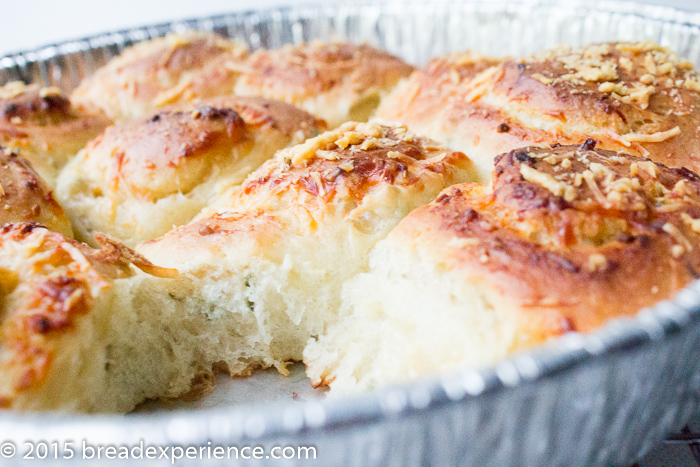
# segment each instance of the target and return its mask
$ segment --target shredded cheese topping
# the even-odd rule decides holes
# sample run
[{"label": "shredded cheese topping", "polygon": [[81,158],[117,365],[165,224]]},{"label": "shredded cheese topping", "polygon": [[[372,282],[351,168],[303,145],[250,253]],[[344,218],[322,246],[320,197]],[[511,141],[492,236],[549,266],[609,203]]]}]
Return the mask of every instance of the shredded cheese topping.
[{"label": "shredded cheese topping", "polygon": [[621,137],[629,143],[635,142],[652,143],[657,143],[665,141],[671,138],[680,134],[681,132],[680,128],[677,126],[669,130],[651,134],[629,133]]},{"label": "shredded cheese topping", "polygon": [[589,256],[588,261],[588,267],[591,272],[602,271],[606,269],[608,263],[606,257],[600,253],[596,253]]},{"label": "shredded cheese topping", "polygon": [[547,189],[555,195],[558,196],[563,196],[566,201],[570,202],[574,200],[576,195],[574,187],[563,182],[557,180],[550,175],[539,171],[521,163],[520,168],[520,172],[524,179],[530,182],[535,183]]}]

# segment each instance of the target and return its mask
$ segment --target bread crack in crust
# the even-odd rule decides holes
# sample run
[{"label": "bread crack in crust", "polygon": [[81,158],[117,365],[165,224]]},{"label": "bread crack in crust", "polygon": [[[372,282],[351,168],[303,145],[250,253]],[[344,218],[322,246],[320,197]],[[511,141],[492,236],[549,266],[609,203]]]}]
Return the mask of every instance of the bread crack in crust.
[{"label": "bread crack in crust", "polygon": [[596,149],[592,140],[581,146],[532,147],[513,151],[497,157],[491,186],[468,183],[445,189],[431,204],[414,210],[370,254],[370,270],[347,282],[343,291],[344,305],[338,321],[316,342],[309,343],[304,356],[313,385],[330,385],[333,392],[340,394],[413,379],[466,366],[479,367],[493,364],[510,354],[571,331],[590,332],[612,318],[628,316],[669,297],[700,276],[700,177],[687,169],[673,169],[640,157]]},{"label": "bread crack in crust", "polygon": [[458,74],[460,55],[452,55],[432,61],[429,66],[414,73],[409,80],[396,88],[383,102],[377,113],[380,117],[404,122],[412,129],[470,155],[479,167],[482,180],[488,180],[495,155],[513,149],[533,144],[579,144],[591,137],[599,141],[599,147],[645,157],[672,167],[686,167],[697,172],[700,167],[695,155],[700,149],[699,129],[700,125],[700,78],[690,62],[651,42],[623,42],[591,45],[579,48],[561,47],[519,59],[505,59],[496,65],[494,59],[476,57],[468,53],[462,55],[462,60],[472,72]]},{"label": "bread crack in crust", "polygon": [[58,181],[57,194],[75,225],[78,238],[90,243],[94,231],[104,232],[131,246],[163,235],[174,226],[187,223],[216,195],[243,181],[248,174],[273,155],[275,151],[318,134],[325,129],[325,123],[286,103],[259,98],[223,96],[185,105],[182,110],[174,109],[163,110],[149,118],[116,124],[88,144],[61,173]]},{"label": "bread crack in crust", "polygon": [[207,98],[231,93],[239,74],[235,65],[247,56],[247,50],[242,46],[212,33],[190,31],[183,34],[170,34],[164,37],[142,42],[128,49],[96,71],[94,75],[82,81],[72,94],[72,99],[100,107],[114,120],[123,120],[148,117],[163,106],[190,101],[195,98]]},{"label": "bread crack in crust", "polygon": [[32,166],[50,187],[54,186],[55,178],[62,167],[84,146],[87,141],[102,132],[111,122],[102,112],[92,108],[72,104],[57,88],[42,88],[37,85],[25,85],[20,82],[12,82],[0,88],[0,144],[11,151],[15,151],[30,162]]},{"label": "bread crack in crust", "polygon": [[72,237],[72,227],[61,206],[57,203],[49,189],[32,168],[27,161],[20,157],[15,153],[9,153],[0,147],[0,224],[24,222],[34,222],[61,233],[68,238]]},{"label": "bread crack in crust", "polygon": [[[289,361],[300,360],[308,339],[321,333],[336,317],[343,282],[367,267],[367,252],[414,208],[428,202],[446,186],[470,179],[471,161],[462,154],[451,151],[430,140],[415,136],[402,125],[373,123],[348,123],[294,147],[283,150],[248,177],[240,189],[216,201],[191,223],[173,230],[161,238],[141,245],[138,250],[156,264],[177,269],[183,274],[171,283],[172,293],[196,314],[208,309],[213,316],[228,316],[228,333],[238,337],[236,346],[227,347],[226,362],[231,374],[248,374],[253,368],[275,366],[282,372]],[[178,292],[182,283],[192,284],[189,296]]]}]

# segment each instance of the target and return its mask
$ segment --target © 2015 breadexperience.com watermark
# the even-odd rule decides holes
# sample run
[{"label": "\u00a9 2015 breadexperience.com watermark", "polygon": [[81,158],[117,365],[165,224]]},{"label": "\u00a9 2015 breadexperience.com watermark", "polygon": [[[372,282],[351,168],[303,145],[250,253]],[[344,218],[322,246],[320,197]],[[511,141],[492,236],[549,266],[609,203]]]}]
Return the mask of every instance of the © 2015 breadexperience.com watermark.
[{"label": "\u00a9 2015 breadexperience.com watermark", "polygon": [[215,445],[210,442],[204,445],[192,446],[164,445],[150,445],[141,440],[138,444],[128,445],[92,444],[85,440],[77,442],[70,441],[36,442],[28,441],[19,443],[8,441],[0,443],[0,459],[11,459],[22,461],[50,461],[78,459],[85,460],[129,460],[133,461],[166,460],[173,464],[183,460],[286,459],[312,460],[317,458],[316,448],[312,446],[274,446],[268,451],[261,446],[237,446]]}]

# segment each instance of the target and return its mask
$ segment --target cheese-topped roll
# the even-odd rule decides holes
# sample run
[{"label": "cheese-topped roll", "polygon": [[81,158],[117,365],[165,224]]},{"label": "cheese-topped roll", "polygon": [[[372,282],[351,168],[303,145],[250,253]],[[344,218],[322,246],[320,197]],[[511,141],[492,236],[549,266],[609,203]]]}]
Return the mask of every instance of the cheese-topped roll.
[{"label": "cheese-topped roll", "polygon": [[244,180],[247,175],[280,149],[318,134],[326,128],[324,124],[305,112],[285,103],[258,98],[225,96],[201,101],[182,110],[171,109],[162,111],[149,118],[116,124],[88,144],[60,174],[56,193],[73,222],[79,239],[90,242],[94,231],[104,232],[131,246],[160,236],[176,225],[187,223],[200,211],[213,196]]},{"label": "cheese-topped roll", "polygon": [[157,317],[165,321],[162,308],[148,303],[149,292],[144,289],[142,297],[136,297],[137,285],[147,279],[168,280],[157,276],[170,277],[177,272],[156,267],[126,247],[106,240],[102,248],[96,250],[32,223],[4,224],[0,229],[0,407],[22,410],[99,411],[128,411],[146,397],[167,396],[170,381],[174,389],[189,389],[198,369],[188,361],[173,363],[175,346],[166,326],[157,322]]},{"label": "cheese-topped roll", "polygon": [[482,179],[487,180],[492,170],[494,155],[526,145],[548,143],[579,144],[591,137],[599,141],[599,147],[645,157],[672,167],[687,167],[698,172],[700,164],[695,156],[700,150],[700,81],[690,62],[667,49],[650,42],[592,44],[578,48],[562,47],[534,54],[519,60],[505,60],[496,65],[466,56],[466,61],[477,61],[471,68],[480,73],[453,74],[455,56],[439,59],[414,74],[406,85],[399,88],[384,100],[378,112],[379,116],[404,122],[411,128],[468,154],[479,167]]},{"label": "cheese-topped roll", "polygon": [[120,120],[145,117],[155,112],[159,107],[176,102],[187,101],[195,97],[203,98],[231,93],[239,74],[234,64],[247,55],[246,49],[240,45],[212,33],[190,31],[183,34],[169,34],[164,37],[142,42],[130,47],[82,82],[72,95],[73,100],[92,104],[102,108],[113,119]]},{"label": "cheese-topped roll", "polygon": [[12,151],[16,151],[31,163],[34,168],[49,186],[53,187],[55,178],[59,170],[92,138],[104,130],[111,122],[103,113],[95,109],[73,104],[56,88],[43,88],[37,85],[25,85],[20,82],[12,82],[0,88],[0,145]]},{"label": "cheese-topped roll", "polygon": [[401,125],[353,122],[280,152],[251,175],[239,190],[221,199],[193,222],[173,230],[161,238],[141,245],[138,250],[157,264],[178,269],[183,275],[171,283],[174,299],[192,309],[191,313],[229,317],[228,332],[238,337],[236,346],[226,349],[238,358],[226,360],[232,374],[243,374],[254,368],[274,366],[283,371],[287,362],[301,359],[303,349],[308,339],[321,333],[335,318],[344,281],[367,268],[367,252],[410,211],[434,198],[444,187],[470,179],[472,167],[469,159],[428,139],[416,136]]},{"label": "cheese-topped roll", "polygon": [[400,79],[409,75],[414,68],[402,60],[385,52],[366,45],[359,46],[347,43],[332,43],[313,42],[272,50],[259,50],[250,55],[241,68],[242,74],[235,87],[236,94],[262,96],[292,103],[327,121],[331,129],[346,121],[367,121],[378,105],[380,100]]},{"label": "cheese-topped roll", "polygon": [[313,385],[330,385],[332,392],[345,393],[414,379],[466,366],[479,367],[494,364],[509,354],[571,331],[587,333],[614,318],[633,315],[643,308],[670,297],[700,275],[700,177],[687,169],[673,169],[646,159],[593,148],[592,139],[580,147],[524,148],[497,157],[492,185],[462,184],[444,190],[433,202],[412,212],[370,255],[370,270],[349,282],[342,293],[346,304],[337,323],[303,354]]},{"label": "cheese-topped roll", "polygon": [[27,162],[15,153],[9,153],[0,147],[0,224],[23,222],[34,222],[47,228],[61,233],[67,237],[72,237],[72,227],[62,208],[56,201],[46,185]]}]

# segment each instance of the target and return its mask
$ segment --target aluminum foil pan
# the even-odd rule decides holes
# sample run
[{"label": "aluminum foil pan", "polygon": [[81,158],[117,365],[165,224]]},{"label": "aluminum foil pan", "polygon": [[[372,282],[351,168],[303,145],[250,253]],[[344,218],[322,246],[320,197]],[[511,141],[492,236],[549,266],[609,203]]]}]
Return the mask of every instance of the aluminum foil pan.
[{"label": "aluminum foil pan", "polygon": [[[136,446],[142,441],[148,446],[262,446],[268,455],[272,446],[314,446],[318,465],[378,466],[399,465],[575,465],[631,463],[700,412],[700,282],[695,282],[673,299],[641,312],[637,317],[616,321],[590,335],[572,334],[485,370],[465,370],[433,379],[336,400],[312,398],[297,402],[288,397],[268,397],[268,403],[242,397],[219,400],[208,408],[172,410],[116,416],[71,416],[4,413],[0,416],[0,443],[12,442],[19,451],[8,464],[17,466],[25,441],[72,442],[76,451],[72,463],[105,465],[105,460],[83,460],[80,445]],[[0,58],[0,83],[18,79],[69,89],[130,44],[174,30],[207,29],[246,42],[251,48],[273,47],[315,39],[343,39],[374,44],[417,64],[444,52],[473,48],[485,53],[519,55],[563,43],[572,45],[613,40],[651,39],[669,46],[700,67],[700,15],[667,8],[615,2],[461,1],[359,2],[348,4],[319,4],[218,16],[116,32],[50,46]],[[196,459],[177,463],[190,465],[231,464],[232,460]],[[231,395],[254,389],[254,384],[233,381]],[[315,464],[311,461],[291,459],[286,464]],[[277,462],[263,456],[255,465]],[[59,463],[49,449],[51,464]]]}]

